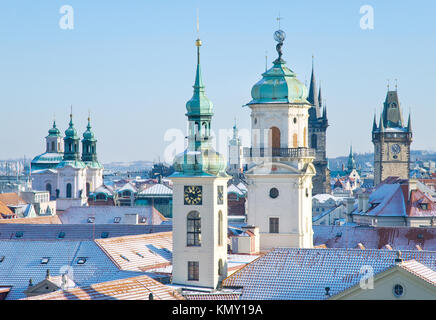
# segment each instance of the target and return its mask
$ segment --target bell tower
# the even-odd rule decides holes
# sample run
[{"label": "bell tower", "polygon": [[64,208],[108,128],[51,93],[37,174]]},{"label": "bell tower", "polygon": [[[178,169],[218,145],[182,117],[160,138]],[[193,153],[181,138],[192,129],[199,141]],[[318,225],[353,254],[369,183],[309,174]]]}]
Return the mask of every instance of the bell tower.
[{"label": "bell tower", "polygon": [[308,138],[308,127],[309,111],[311,104],[307,101],[308,91],[305,85],[298,80],[295,73],[286,66],[286,62],[282,58],[282,48],[285,37],[285,32],[280,29],[274,33],[274,37],[277,42],[276,48],[278,55],[271,68],[262,74],[262,79],[253,86],[251,93],[252,99],[247,105],[251,111],[251,148],[244,148],[244,158],[249,167],[246,173],[248,188],[247,214],[248,224],[259,227],[261,249],[267,250],[276,247],[286,247],[309,248],[313,247],[312,214],[312,177],[317,173],[312,163],[315,158],[315,150],[309,147]]},{"label": "bell tower", "polygon": [[227,276],[227,183],[230,178],[226,173],[226,162],[223,156],[214,150],[211,145],[210,125],[213,114],[213,103],[205,96],[200,64],[200,52],[201,40],[197,38],[197,68],[193,96],[186,104],[188,123],[187,149],[182,153],[176,156],[173,164],[175,171],[170,177],[173,182],[173,269],[172,280],[174,284],[213,288],[217,288],[222,280]]},{"label": "bell tower", "polygon": [[372,141],[374,145],[374,185],[377,185],[390,176],[396,176],[405,179],[409,179],[410,161],[410,146],[412,142],[412,130],[410,113],[407,125],[404,124],[397,90],[393,91],[388,90],[384,104],[378,127],[374,116],[372,135]]}]

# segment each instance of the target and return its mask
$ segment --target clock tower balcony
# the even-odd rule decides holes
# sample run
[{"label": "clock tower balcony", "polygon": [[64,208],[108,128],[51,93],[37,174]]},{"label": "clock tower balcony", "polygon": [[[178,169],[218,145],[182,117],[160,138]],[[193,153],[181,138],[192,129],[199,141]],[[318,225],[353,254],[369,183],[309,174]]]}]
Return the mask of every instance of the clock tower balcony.
[{"label": "clock tower balcony", "polygon": [[280,158],[284,158],[287,160],[299,159],[304,158],[315,158],[315,149],[302,147],[297,148],[244,148],[243,151],[244,158],[252,160],[252,159],[265,158],[265,157],[272,158],[277,158],[278,161]]}]

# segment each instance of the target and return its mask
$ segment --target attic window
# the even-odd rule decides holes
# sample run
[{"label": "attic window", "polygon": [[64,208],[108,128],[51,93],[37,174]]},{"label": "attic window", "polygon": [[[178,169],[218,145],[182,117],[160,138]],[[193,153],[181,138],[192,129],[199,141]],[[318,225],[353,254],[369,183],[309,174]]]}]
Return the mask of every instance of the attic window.
[{"label": "attic window", "polygon": [[94,223],[95,219],[95,217],[88,217],[87,222],[90,223]]},{"label": "attic window", "polygon": [[428,210],[428,204],[426,203],[421,203],[420,206],[421,209],[424,210]]},{"label": "attic window", "polygon": [[59,239],[64,239],[65,237],[65,232],[59,232],[58,236],[56,237]]},{"label": "attic window", "polygon": [[0,263],[4,261],[5,257],[6,256],[0,256]]},{"label": "attic window", "polygon": [[122,255],[120,255],[121,258],[129,262],[131,261],[126,257]]},{"label": "attic window", "polygon": [[40,262],[40,264],[49,264],[47,263],[51,260],[50,259],[49,257],[43,257]]},{"label": "attic window", "polygon": [[102,232],[101,234],[101,238],[108,238],[109,233],[107,232]]},{"label": "attic window", "polygon": [[146,217],[141,217],[140,222],[142,223],[146,223]]},{"label": "attic window", "polygon": [[86,257],[79,257],[77,260],[77,264],[82,265],[86,263],[87,259]]},{"label": "attic window", "polygon": [[114,223],[119,223],[121,221],[121,217],[115,217],[114,219]]},{"label": "attic window", "polygon": [[137,255],[142,258],[144,258],[144,256],[138,252],[136,252],[136,256]]},{"label": "attic window", "polygon": [[342,232],[338,232],[336,235],[337,239],[339,237],[342,237]]},{"label": "attic window", "polygon": [[15,235],[16,238],[22,238],[23,236],[23,232],[19,231],[20,232],[16,232]]}]

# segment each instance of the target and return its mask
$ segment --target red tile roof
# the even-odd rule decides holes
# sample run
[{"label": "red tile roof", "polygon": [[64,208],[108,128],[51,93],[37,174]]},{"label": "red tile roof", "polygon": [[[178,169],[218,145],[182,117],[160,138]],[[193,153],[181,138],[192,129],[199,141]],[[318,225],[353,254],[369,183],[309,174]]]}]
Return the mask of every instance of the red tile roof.
[{"label": "red tile roof", "polygon": [[0,193],[0,201],[1,201],[8,206],[12,206],[23,205],[28,204],[16,193]]},{"label": "red tile roof", "polygon": [[105,282],[83,287],[75,288],[63,291],[61,290],[50,293],[22,299],[23,300],[149,300],[151,293],[154,300],[186,300],[181,295],[172,289],[149,277],[144,275],[144,276],[133,277],[125,279]]}]

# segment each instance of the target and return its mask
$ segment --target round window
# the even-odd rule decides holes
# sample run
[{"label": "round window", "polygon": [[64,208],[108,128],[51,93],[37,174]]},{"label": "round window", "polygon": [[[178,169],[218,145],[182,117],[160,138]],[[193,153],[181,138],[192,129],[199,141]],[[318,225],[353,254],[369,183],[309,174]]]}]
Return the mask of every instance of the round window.
[{"label": "round window", "polygon": [[402,285],[398,284],[396,284],[393,288],[393,293],[396,297],[400,298],[399,297],[403,296],[404,292],[404,289]]},{"label": "round window", "polygon": [[269,194],[269,196],[273,199],[277,198],[279,194],[279,192],[277,188],[271,188]]}]

